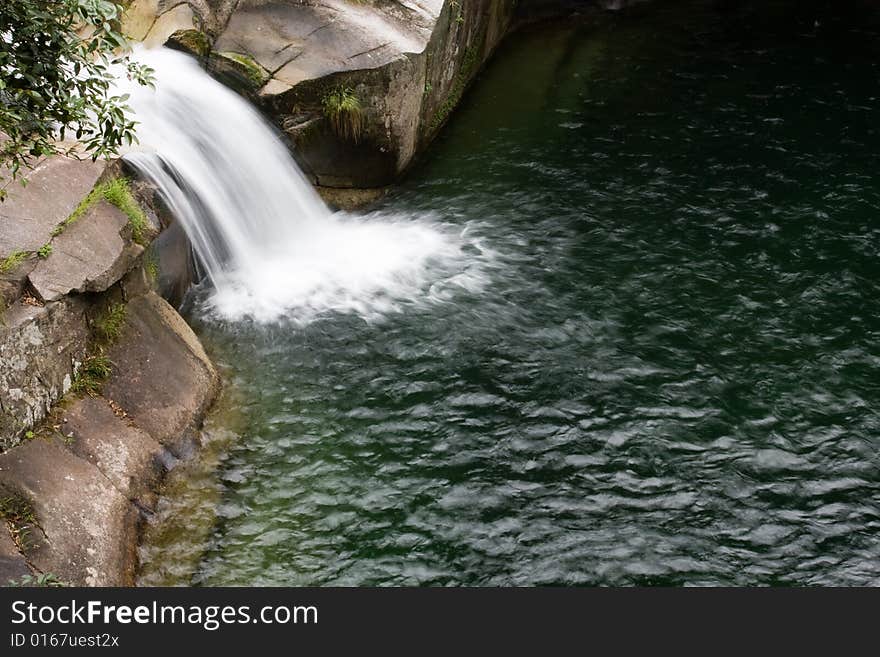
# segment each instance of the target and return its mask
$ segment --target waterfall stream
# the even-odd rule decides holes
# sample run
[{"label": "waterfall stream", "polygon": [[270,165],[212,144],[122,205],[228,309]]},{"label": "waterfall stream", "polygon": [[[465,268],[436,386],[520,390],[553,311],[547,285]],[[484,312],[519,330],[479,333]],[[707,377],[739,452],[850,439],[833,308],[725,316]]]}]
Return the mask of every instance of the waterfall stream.
[{"label": "waterfall stream", "polygon": [[199,261],[214,289],[207,303],[211,310],[227,320],[247,317],[266,322],[286,317],[302,324],[327,311],[357,312],[369,320],[413,303],[442,299],[447,285],[476,289],[485,282],[484,266],[492,254],[475,238],[465,236],[469,229],[444,225],[435,217],[371,216],[361,217],[331,212],[318,196],[273,129],[248,102],[213,79],[191,57],[168,49],[141,49],[134,56],[155,70],[155,90],[122,81],[139,124],[137,130],[141,148],[126,155],[126,160],[143,176],[156,184],[173,215],[182,223]]}]

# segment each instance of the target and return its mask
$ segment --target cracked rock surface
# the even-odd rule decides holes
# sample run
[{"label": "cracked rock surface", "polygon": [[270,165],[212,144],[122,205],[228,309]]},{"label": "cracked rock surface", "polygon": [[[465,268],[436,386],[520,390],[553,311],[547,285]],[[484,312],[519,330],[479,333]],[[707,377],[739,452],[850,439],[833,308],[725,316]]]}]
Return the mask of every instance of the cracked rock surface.
[{"label": "cracked rock surface", "polygon": [[[156,487],[170,465],[176,460],[172,452],[182,453],[196,441],[195,430],[218,390],[219,378],[192,331],[165,301],[150,292],[129,301],[130,322],[112,351],[115,369],[101,396],[75,398],[51,416],[50,422],[34,437],[0,454],[0,499],[18,499],[34,516],[26,529],[27,541],[11,542],[0,537],[0,578],[14,579],[24,563],[37,573],[50,573],[70,584],[93,586],[127,586],[134,582],[139,522],[154,508]],[[3,527],[0,521],[0,535],[15,527]]]},{"label": "cracked rock surface", "polygon": [[[103,175],[120,176],[120,169],[51,157],[32,175],[30,186],[11,188],[0,223],[0,245],[8,253],[25,250],[30,254],[0,277],[3,304],[0,308],[0,586],[29,575],[50,574],[69,585],[118,586],[134,584],[140,526],[155,506],[158,484],[180,456],[197,450],[199,425],[218,390],[220,378],[195,335],[174,309],[154,291],[158,279],[147,275],[143,247],[133,242],[128,217],[109,202],[97,201],[74,222],[65,222]],[[84,362],[99,355],[107,359],[112,373],[88,395],[73,388]],[[100,337],[96,327],[112,306],[124,308],[120,327],[112,338]],[[159,224],[151,207],[141,207],[151,225],[148,236],[153,236]],[[47,242],[52,247],[38,257],[34,252]],[[159,261],[163,250],[154,245]]]}]

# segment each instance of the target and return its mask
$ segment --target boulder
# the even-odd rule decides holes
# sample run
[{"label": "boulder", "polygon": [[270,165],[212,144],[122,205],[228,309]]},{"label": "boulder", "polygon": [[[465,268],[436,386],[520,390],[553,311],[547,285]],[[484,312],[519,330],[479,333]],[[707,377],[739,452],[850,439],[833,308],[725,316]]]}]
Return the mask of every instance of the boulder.
[{"label": "boulder", "polygon": [[167,459],[164,448],[150,436],[135,426],[118,408],[114,409],[107,400],[101,397],[85,397],[76,401],[62,412],[61,429],[73,453],[91,463],[108,479],[121,494],[148,507],[153,507],[154,494],[165,470],[164,464]]},{"label": "boulder", "polygon": [[18,443],[25,431],[44,418],[53,404],[70,389],[76,367],[85,358],[90,336],[86,316],[88,305],[83,299],[67,298],[41,307],[17,303],[4,313],[0,325],[0,451]]},{"label": "boulder", "polygon": [[180,223],[175,222],[169,225],[152,244],[150,250],[151,255],[157,264],[158,276],[155,284],[158,294],[175,306],[179,306],[189,288],[197,279],[196,267],[189,241]]},{"label": "boulder", "polygon": [[152,292],[128,302],[126,324],[121,337],[107,352],[115,371],[104,387],[104,396],[124,410],[135,424],[177,455],[186,451],[191,433],[215,397],[219,384],[217,373],[192,330],[168,303]]},{"label": "boulder", "polygon": [[228,86],[241,92],[252,92],[258,90],[272,77],[261,65],[245,54],[234,52],[211,51],[208,61],[208,67],[212,74]]},{"label": "boulder", "polygon": [[105,201],[99,201],[78,220],[64,229],[51,243],[52,251],[46,259],[40,259],[29,275],[29,280],[33,288],[43,301],[54,301],[71,292],[98,292],[106,290],[131,269],[138,256],[143,252],[143,248],[121,234],[128,224],[128,218],[122,211]]},{"label": "boulder", "polygon": [[105,168],[104,163],[55,156],[41,161],[27,175],[29,182],[24,188],[17,183],[10,185],[7,199],[0,204],[0,261],[17,251],[36,251],[51,239],[52,232],[58,224],[68,218],[92,188]]},{"label": "boulder", "polygon": [[39,438],[29,441],[14,449],[0,455],[0,494],[13,495],[26,501],[33,511],[37,527],[30,530],[25,552],[27,559],[40,572],[53,574],[63,581],[82,586],[122,586],[133,582],[136,561],[135,546],[139,512],[94,465],[76,456],[56,440]]},{"label": "boulder", "polygon": [[[345,0],[323,0],[311,3],[261,2],[241,2],[214,45],[215,50],[246,53],[288,89],[303,81],[345,71],[379,68],[399,58],[406,53],[421,53],[428,44],[434,22],[443,4],[441,0],[413,3],[356,4]],[[285,87],[277,86],[276,93]]]},{"label": "boulder", "polygon": [[154,39],[158,33],[168,30],[154,30],[159,18],[185,4],[189,5],[200,30],[205,30],[215,36],[227,22],[232,12],[242,0],[190,0],[183,2],[176,0],[130,0],[123,16],[122,25],[122,32],[135,41],[144,41],[152,30]]},{"label": "boulder", "polygon": [[191,8],[185,4],[178,4],[158,17],[152,25],[143,40],[144,44],[150,47],[161,46],[173,34],[179,31],[193,29],[196,24],[195,16]]},{"label": "boulder", "polygon": [[134,0],[128,7],[124,14],[121,27],[123,34],[133,41],[141,41],[146,37],[156,20],[159,13],[160,0]]},{"label": "boulder", "polygon": [[189,53],[197,57],[203,65],[211,50],[211,42],[207,34],[197,29],[182,29],[174,32],[169,36],[165,43],[166,47]]},{"label": "boulder", "polygon": [[[31,570],[51,574],[74,585],[117,586],[133,584],[137,560],[136,545],[143,517],[154,509],[159,482],[176,460],[170,450],[181,453],[196,445],[195,432],[218,389],[218,377],[195,335],[173,308],[148,288],[130,280],[134,274],[145,275],[137,267],[121,281],[121,288],[139,294],[127,301],[125,326],[120,337],[105,350],[114,370],[100,397],[71,397],[50,415],[50,422],[35,430],[37,436],[14,445],[0,454],[0,496],[20,500],[29,510],[24,555],[18,554],[17,546],[0,540],[0,576],[22,576]],[[74,336],[84,355],[90,346],[85,314],[94,312],[99,305],[121,296],[116,287],[91,301],[70,296],[42,307],[17,307],[5,341],[19,346],[0,359],[0,392],[21,405],[21,414],[37,408],[46,415],[49,406],[69,385],[74,362],[65,341]],[[53,356],[69,369],[61,390],[46,391],[59,374],[52,371]],[[14,421],[20,409],[3,400],[3,422]],[[2,379],[12,376],[19,388],[6,387]],[[65,318],[75,318],[75,325],[64,324]],[[9,530],[0,523],[0,534]]]}]

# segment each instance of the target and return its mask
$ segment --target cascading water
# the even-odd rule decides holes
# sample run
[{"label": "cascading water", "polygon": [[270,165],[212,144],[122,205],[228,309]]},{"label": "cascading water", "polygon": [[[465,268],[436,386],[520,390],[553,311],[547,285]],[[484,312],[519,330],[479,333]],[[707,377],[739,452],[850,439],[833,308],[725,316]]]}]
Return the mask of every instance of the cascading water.
[{"label": "cascading water", "polygon": [[156,70],[156,90],[122,82],[138,120],[138,137],[143,149],[125,155],[129,164],[157,185],[170,209],[182,224],[214,289],[207,304],[227,320],[248,317],[267,322],[284,316],[303,323],[327,311],[354,311],[369,319],[422,299],[441,299],[451,287],[478,288],[484,279],[482,268],[491,255],[476,239],[431,219],[373,215],[361,218],[329,211],[267,123],[247,102],[208,76],[191,57],[167,49],[139,50],[135,58]]}]

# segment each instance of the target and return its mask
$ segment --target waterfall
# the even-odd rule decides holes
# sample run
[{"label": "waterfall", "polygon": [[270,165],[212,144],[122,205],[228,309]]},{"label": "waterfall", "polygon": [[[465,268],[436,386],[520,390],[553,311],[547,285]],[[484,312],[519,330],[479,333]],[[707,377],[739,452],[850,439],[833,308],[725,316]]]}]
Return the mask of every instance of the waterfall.
[{"label": "waterfall", "polygon": [[207,303],[211,310],[228,319],[251,318],[266,322],[286,317],[303,323],[329,311],[356,312],[369,319],[401,308],[410,303],[442,299],[452,287],[479,288],[484,280],[483,265],[491,255],[478,238],[466,237],[467,227],[454,228],[429,217],[398,217],[375,214],[361,218],[328,210],[271,127],[247,101],[209,77],[190,56],[166,49],[138,50],[134,57],[155,70],[155,90],[120,80],[120,90],[130,93],[140,147],[124,156],[128,163],[157,186],[166,204],[185,230],[212,289]]}]

